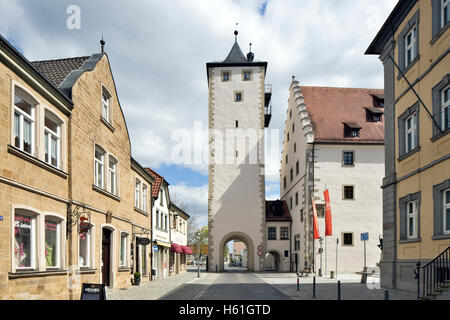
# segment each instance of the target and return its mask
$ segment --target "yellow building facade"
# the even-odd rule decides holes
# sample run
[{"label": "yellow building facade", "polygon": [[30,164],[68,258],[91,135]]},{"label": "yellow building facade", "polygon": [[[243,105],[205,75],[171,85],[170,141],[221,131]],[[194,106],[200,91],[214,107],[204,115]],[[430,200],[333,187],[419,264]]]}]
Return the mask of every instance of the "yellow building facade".
[{"label": "yellow building facade", "polygon": [[381,265],[381,282],[383,287],[417,290],[417,280],[414,274],[418,261],[422,267],[450,248],[450,110],[449,105],[450,87],[450,56],[449,5],[448,1],[434,0],[419,0],[415,1],[399,1],[365,54],[378,54],[384,66],[385,91],[386,147],[386,170],[383,185],[383,231],[384,235],[383,254]]}]

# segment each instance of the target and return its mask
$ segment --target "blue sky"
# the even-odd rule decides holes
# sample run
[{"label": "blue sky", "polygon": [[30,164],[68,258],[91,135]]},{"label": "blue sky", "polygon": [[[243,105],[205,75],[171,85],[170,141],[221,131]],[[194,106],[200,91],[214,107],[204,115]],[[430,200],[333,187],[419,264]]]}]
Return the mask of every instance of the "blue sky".
[{"label": "blue sky", "polygon": [[[280,153],[286,115],[288,91],[292,75],[303,85],[378,88],[383,88],[382,65],[376,56],[365,56],[364,52],[398,0],[269,0],[254,0],[164,1],[156,0],[124,2],[100,0],[42,0],[38,1],[16,0],[0,0],[0,33],[31,61],[91,55],[100,51],[99,41],[103,34],[116,83],[119,97],[127,123],[132,144],[133,157],[144,166],[149,166],[164,176],[170,184],[171,191],[180,199],[189,204],[189,214],[197,217],[201,225],[207,224],[207,197],[208,187],[207,164],[179,166],[173,163],[171,154],[174,144],[172,136],[175,129],[192,129],[194,121],[201,121],[206,129],[208,125],[208,92],[206,78],[206,62],[224,60],[233,45],[236,25],[239,31],[238,41],[245,54],[251,41],[256,60],[268,61],[267,82],[273,85],[273,113],[271,129],[278,130],[278,147]],[[279,178],[280,156],[266,159],[266,198],[273,199],[279,197]],[[75,4],[80,8],[81,18],[80,29],[67,29],[68,8]]]}]

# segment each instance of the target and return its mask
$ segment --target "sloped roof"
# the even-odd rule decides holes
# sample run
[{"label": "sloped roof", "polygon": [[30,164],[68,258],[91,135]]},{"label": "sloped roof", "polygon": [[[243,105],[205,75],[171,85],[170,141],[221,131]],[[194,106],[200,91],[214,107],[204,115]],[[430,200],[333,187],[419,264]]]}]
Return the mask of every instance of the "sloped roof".
[{"label": "sloped roof", "polygon": [[84,62],[90,58],[89,56],[84,57],[79,57],[60,59],[55,60],[35,61],[30,63],[45,77],[54,85],[58,87],[71,72],[78,69],[82,66]]},{"label": "sloped roof", "polygon": [[158,197],[160,188],[164,180],[164,178],[153,170],[149,168],[145,168],[145,169],[154,179],[155,180],[154,183],[152,187],[152,196],[153,198],[157,198]]},{"label": "sloped roof", "polygon": [[236,40],[230,52],[227,57],[227,58],[222,62],[227,64],[240,63],[247,63],[249,62],[245,56],[244,55],[240,47],[237,42]]},{"label": "sloped roof", "polygon": [[288,206],[286,201],[277,200],[273,201],[266,200],[266,221],[292,221]]},{"label": "sloped roof", "polygon": [[[384,121],[378,122],[368,121],[365,107],[371,108],[376,106],[373,96],[379,96],[384,94],[384,90],[376,89],[342,88],[303,86],[300,89],[303,95],[305,104],[311,120],[315,137],[314,141],[320,143],[369,143],[380,144],[384,143]],[[344,137],[345,124],[352,124],[361,128],[359,137]],[[381,107],[380,110],[385,110]]]}]

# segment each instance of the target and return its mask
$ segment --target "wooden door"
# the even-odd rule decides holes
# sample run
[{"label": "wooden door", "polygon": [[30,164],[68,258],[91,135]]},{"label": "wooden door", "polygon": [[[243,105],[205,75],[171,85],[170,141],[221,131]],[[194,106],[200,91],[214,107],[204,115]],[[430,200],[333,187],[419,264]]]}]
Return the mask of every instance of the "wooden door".
[{"label": "wooden door", "polygon": [[110,270],[111,272],[110,266],[111,268],[110,259],[110,244],[111,246],[110,239],[110,231],[106,229],[103,229],[102,242],[102,271],[101,269],[102,275],[102,283],[108,286],[110,286]]}]

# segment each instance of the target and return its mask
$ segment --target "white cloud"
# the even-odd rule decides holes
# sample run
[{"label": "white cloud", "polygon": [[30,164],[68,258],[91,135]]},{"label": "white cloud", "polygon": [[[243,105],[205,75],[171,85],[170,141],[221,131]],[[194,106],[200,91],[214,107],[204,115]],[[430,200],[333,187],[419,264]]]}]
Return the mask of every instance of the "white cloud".
[{"label": "white cloud", "polygon": [[[252,42],[255,59],[269,62],[267,82],[273,84],[273,114],[271,128],[283,130],[290,81],[293,74],[304,85],[371,87],[383,88],[382,65],[376,57],[364,56],[365,51],[398,0],[323,0],[309,1],[287,0],[269,0],[264,17],[258,13],[263,1],[243,0],[175,1],[130,1],[125,4],[118,1],[76,1],[81,9],[81,30],[66,29],[67,7],[74,4],[73,0],[10,1],[0,0],[0,34],[20,45],[29,60],[39,60],[87,55],[100,51],[99,41],[103,32],[118,92],[132,141],[133,156],[143,164],[156,168],[162,164],[171,164],[171,151],[174,143],[171,139],[172,131],[178,128],[192,128],[194,121],[208,122],[208,94],[206,76],[206,62],[224,60],[234,42],[233,32],[238,21],[239,36],[238,40],[244,53],[248,51],[248,43]],[[279,156],[266,159],[266,176],[268,181],[279,181]],[[207,175],[207,165],[191,167]],[[193,202],[205,202],[205,193]],[[187,191],[187,186],[176,186],[181,190]],[[193,188],[192,192],[205,192]],[[194,193],[189,192],[189,197],[195,197]],[[278,141],[282,144],[282,133]]]},{"label": "white cloud", "polygon": [[197,217],[199,226],[208,225],[208,215],[207,211],[208,193],[208,184],[199,187],[195,187],[189,186],[185,183],[181,183],[176,185],[169,185],[169,191],[171,195],[175,195],[177,199],[184,203],[188,206],[187,212],[189,215]]}]

